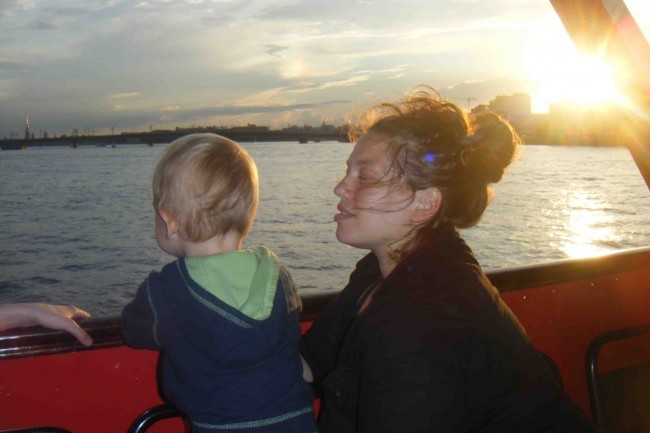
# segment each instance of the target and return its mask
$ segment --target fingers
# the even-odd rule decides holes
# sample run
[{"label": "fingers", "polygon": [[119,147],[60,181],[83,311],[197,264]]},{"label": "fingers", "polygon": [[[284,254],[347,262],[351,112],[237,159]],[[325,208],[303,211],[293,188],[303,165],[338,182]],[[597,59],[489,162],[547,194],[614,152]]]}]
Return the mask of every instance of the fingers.
[{"label": "fingers", "polygon": [[87,318],[91,317],[91,314],[85,311],[74,306],[70,306],[66,308],[70,308],[71,310],[69,317],[73,319],[78,319]]},{"label": "fingers", "polygon": [[69,326],[65,330],[67,331],[75,337],[85,346],[89,346],[92,345],[93,341],[89,334],[77,324],[77,323],[70,319],[69,322]]},{"label": "fingers", "polygon": [[72,318],[83,318],[92,317],[89,313],[74,306],[66,306],[46,304],[38,304],[37,309],[34,310],[34,318],[37,323],[41,325],[52,329],[61,330],[68,332],[77,338],[83,345],[88,346],[92,344],[92,339],[85,330],[82,329]]},{"label": "fingers", "polygon": [[84,346],[90,346],[93,340],[86,331],[79,326],[73,319],[87,318],[92,316],[91,314],[74,306],[60,306],[52,305],[51,311],[58,317],[52,317],[52,322],[50,324],[52,328],[67,331],[78,339]]}]

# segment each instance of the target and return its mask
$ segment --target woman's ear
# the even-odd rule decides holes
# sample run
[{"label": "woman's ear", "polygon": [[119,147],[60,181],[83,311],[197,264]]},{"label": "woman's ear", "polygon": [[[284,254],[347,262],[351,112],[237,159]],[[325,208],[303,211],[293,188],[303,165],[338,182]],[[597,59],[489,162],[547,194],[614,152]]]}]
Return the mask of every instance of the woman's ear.
[{"label": "woman's ear", "polygon": [[415,191],[414,208],[410,217],[410,221],[415,224],[420,224],[436,216],[442,203],[442,195],[439,189],[433,187]]},{"label": "woman's ear", "polygon": [[164,210],[158,210],[158,214],[165,226],[165,231],[167,239],[170,239],[175,236],[178,232],[178,225],[176,221],[170,213]]}]

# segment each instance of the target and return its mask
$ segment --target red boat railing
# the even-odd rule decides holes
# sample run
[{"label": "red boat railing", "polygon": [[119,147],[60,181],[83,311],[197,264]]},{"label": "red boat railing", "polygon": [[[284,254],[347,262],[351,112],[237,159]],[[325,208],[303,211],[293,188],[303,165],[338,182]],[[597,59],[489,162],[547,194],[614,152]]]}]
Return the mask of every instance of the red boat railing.
[{"label": "red boat railing", "polygon": [[[0,333],[0,429],[46,425],[61,427],[74,432],[112,433],[126,430],[133,419],[145,410],[162,402],[157,390],[156,377],[157,352],[131,350],[123,345],[119,330],[119,318],[91,319],[82,322],[96,343],[90,348],[83,347],[67,334],[38,328],[30,328]],[[499,270],[487,273],[491,280],[501,291],[501,295],[524,325],[536,347],[548,354],[559,365],[567,391],[577,404],[590,411],[585,358],[590,343],[599,335],[611,330],[642,324],[648,321],[650,308],[650,247],[622,252],[596,258],[562,261],[549,264]],[[303,326],[307,327],[335,294],[304,297]],[[166,420],[157,432],[178,431],[183,428],[179,420]]]}]

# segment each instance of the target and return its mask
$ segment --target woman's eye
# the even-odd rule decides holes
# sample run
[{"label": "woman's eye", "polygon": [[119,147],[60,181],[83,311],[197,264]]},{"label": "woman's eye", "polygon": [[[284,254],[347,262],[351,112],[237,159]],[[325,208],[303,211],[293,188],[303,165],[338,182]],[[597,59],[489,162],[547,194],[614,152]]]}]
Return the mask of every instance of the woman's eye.
[{"label": "woman's eye", "polygon": [[373,176],[365,176],[361,175],[357,177],[358,180],[361,185],[370,186],[379,184],[382,181],[378,178]]}]

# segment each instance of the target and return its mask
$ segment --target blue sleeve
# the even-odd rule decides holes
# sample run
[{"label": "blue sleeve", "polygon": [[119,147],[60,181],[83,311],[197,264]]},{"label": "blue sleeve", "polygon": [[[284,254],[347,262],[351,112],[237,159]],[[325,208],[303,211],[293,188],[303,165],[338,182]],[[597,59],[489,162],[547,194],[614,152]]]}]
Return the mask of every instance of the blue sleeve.
[{"label": "blue sleeve", "polygon": [[124,308],[121,315],[121,330],[122,336],[127,346],[138,349],[160,350],[160,345],[157,340],[156,331],[157,322],[156,317],[156,313],[151,296],[150,285],[150,276],[139,287],[134,299],[128,304]]}]

